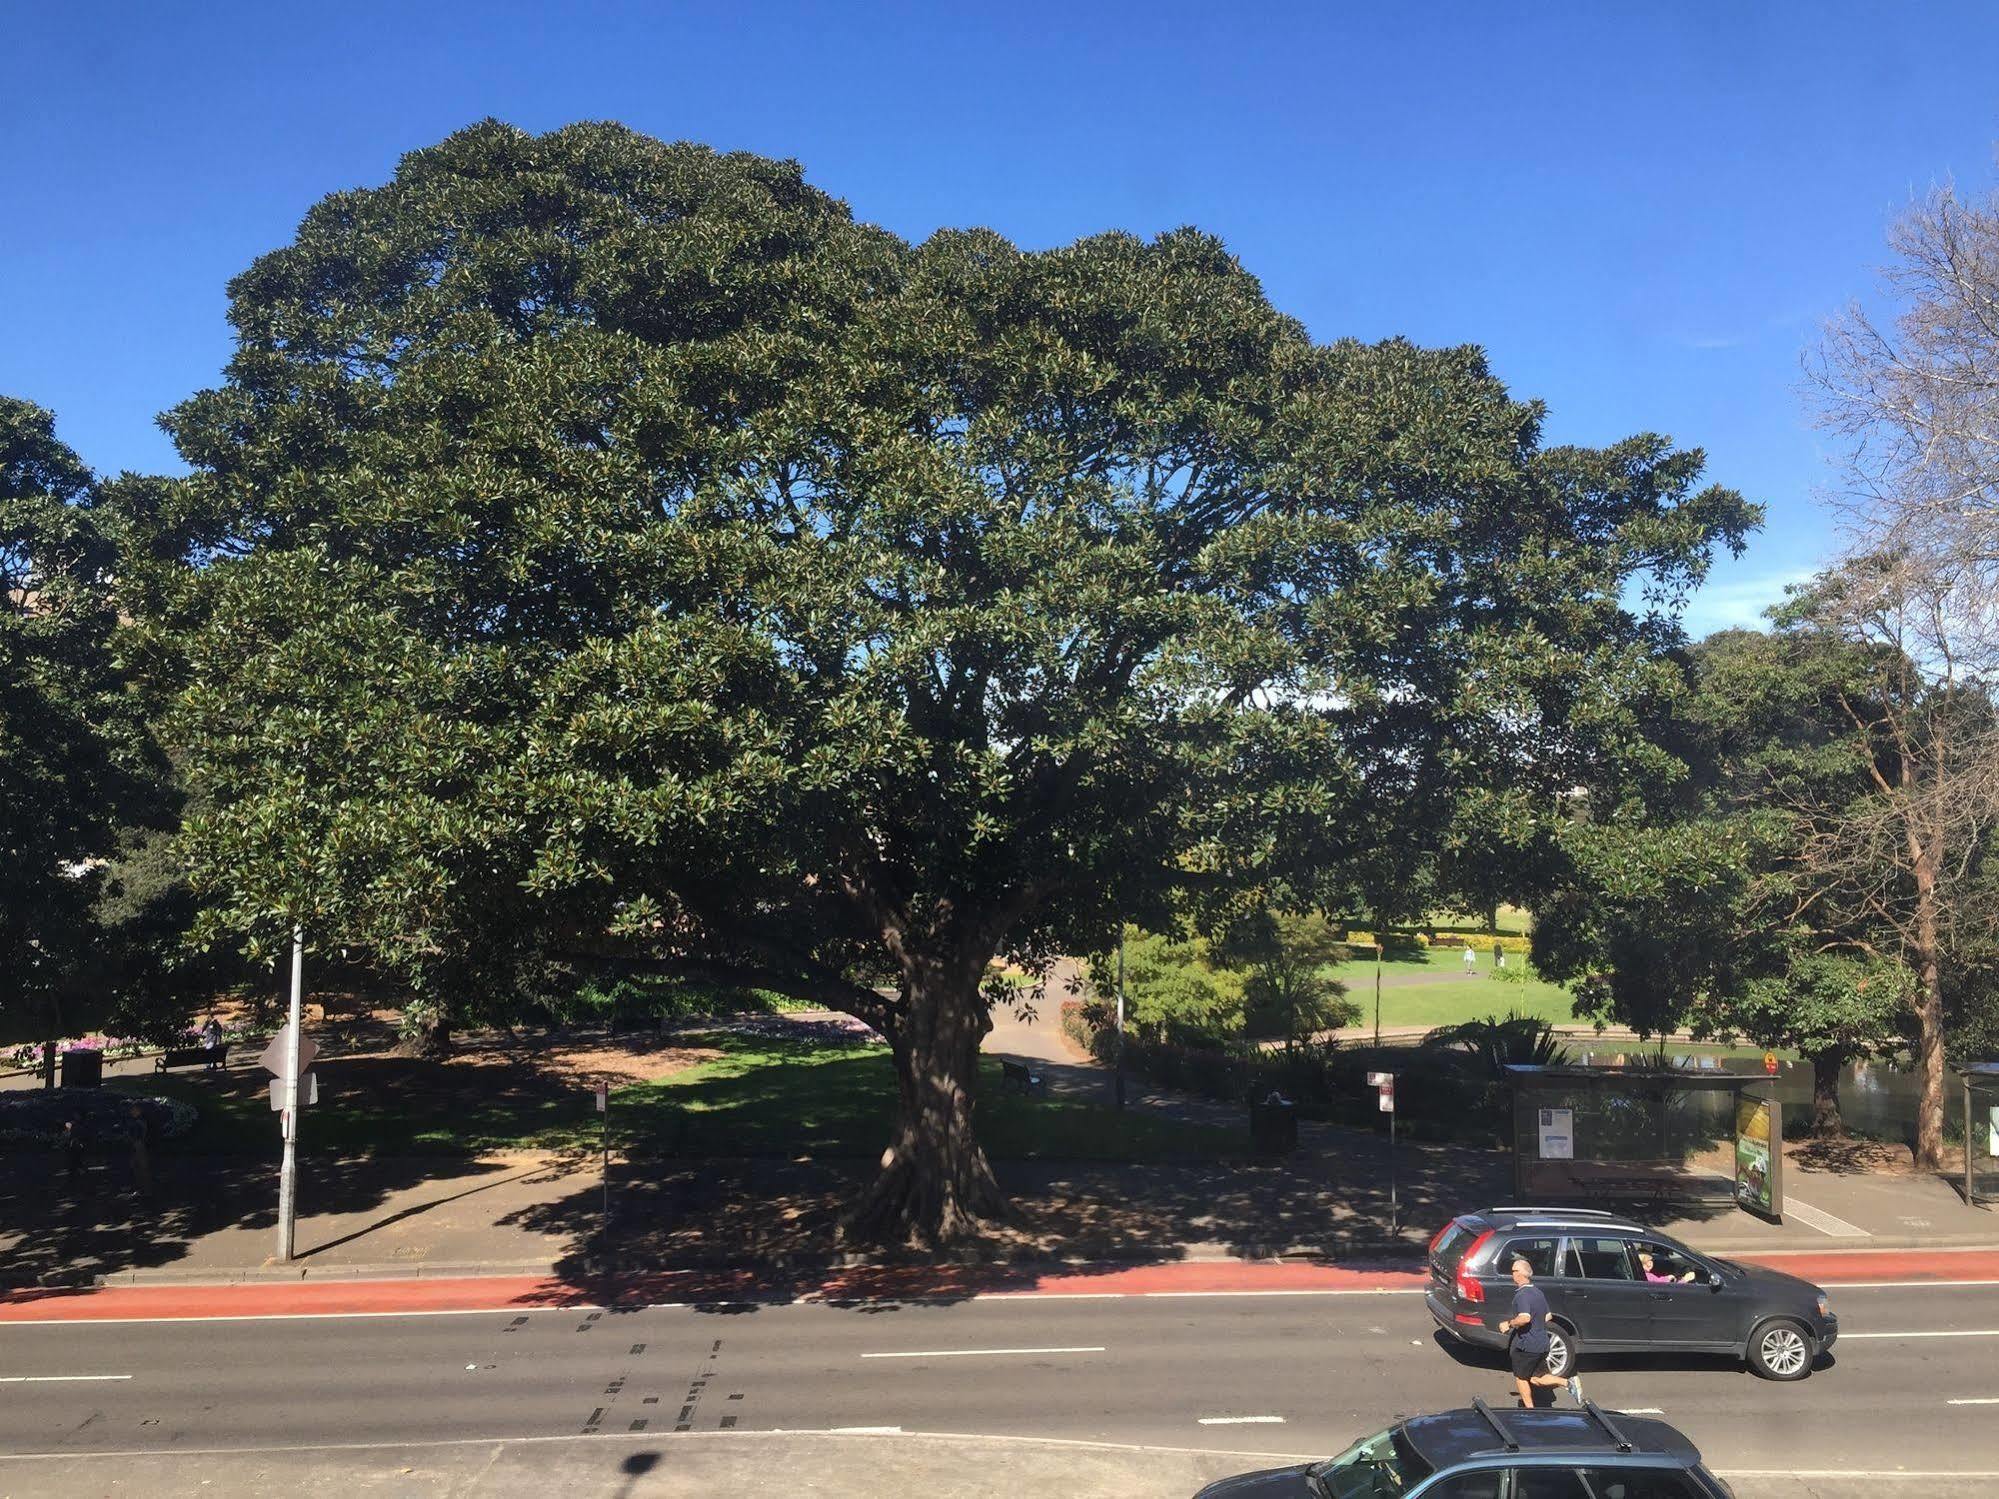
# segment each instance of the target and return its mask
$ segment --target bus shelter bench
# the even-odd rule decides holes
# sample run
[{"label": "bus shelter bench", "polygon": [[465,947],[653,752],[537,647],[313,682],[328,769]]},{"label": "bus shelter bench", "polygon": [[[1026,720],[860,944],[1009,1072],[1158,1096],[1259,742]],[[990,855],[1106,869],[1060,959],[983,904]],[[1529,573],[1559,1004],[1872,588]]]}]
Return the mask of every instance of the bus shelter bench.
[{"label": "bus shelter bench", "polygon": [[225,1066],[229,1043],[225,1042],[213,1048],[201,1047],[169,1048],[156,1060],[155,1071],[160,1072],[186,1067]]}]

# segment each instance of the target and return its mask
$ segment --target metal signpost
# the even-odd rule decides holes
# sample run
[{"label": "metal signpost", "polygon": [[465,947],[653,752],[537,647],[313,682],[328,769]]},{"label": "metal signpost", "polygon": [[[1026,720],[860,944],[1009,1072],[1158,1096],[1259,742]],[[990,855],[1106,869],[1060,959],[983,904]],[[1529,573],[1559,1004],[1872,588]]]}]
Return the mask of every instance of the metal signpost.
[{"label": "metal signpost", "polygon": [[[317,1100],[317,1078],[303,1076],[317,1053],[317,1046],[302,1034],[302,929],[294,926],[291,975],[287,1025],[262,1053],[261,1064],[277,1078],[272,1085],[272,1107],[281,1113],[283,1147],[279,1194],[277,1259],[288,1264],[294,1257],[295,1239],[296,1157],[297,1115],[302,1102],[309,1104]],[[300,1099],[302,1082],[306,1097]]]},{"label": "metal signpost", "polygon": [[1399,1231],[1399,1206],[1396,1165],[1396,1131],[1394,1091],[1395,1074],[1391,1072],[1371,1072],[1366,1075],[1368,1083],[1378,1089],[1378,1108],[1389,1115],[1390,1234],[1394,1237]]},{"label": "metal signpost", "polygon": [[604,1226],[608,1227],[609,1215],[609,1193],[608,1189],[609,1167],[608,1128],[608,1082],[601,1080],[596,1084],[595,1105],[602,1122],[602,1218]]},{"label": "metal signpost", "polygon": [[1117,962],[1115,1082],[1115,1101],[1117,1109],[1124,1110],[1126,1097],[1124,1044],[1125,1028],[1124,948],[1123,929],[1121,925]]}]

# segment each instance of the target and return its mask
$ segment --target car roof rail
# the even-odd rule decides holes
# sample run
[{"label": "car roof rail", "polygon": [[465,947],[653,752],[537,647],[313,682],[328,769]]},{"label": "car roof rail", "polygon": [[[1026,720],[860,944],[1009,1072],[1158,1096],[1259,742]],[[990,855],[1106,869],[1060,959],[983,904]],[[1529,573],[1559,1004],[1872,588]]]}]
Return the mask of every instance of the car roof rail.
[{"label": "car roof rail", "polygon": [[1624,1215],[1605,1210],[1540,1206],[1498,1206],[1484,1210],[1490,1213],[1525,1214],[1531,1215],[1615,1219],[1621,1219]]},{"label": "car roof rail", "polygon": [[1633,1443],[1595,1402],[1584,1400],[1583,1407],[1587,1414],[1611,1437],[1620,1453],[1630,1453],[1633,1449]]},{"label": "car roof rail", "polygon": [[1516,1452],[1520,1450],[1519,1443],[1510,1431],[1481,1397],[1474,1397],[1472,1403],[1473,1408],[1500,1439],[1508,1452]]}]

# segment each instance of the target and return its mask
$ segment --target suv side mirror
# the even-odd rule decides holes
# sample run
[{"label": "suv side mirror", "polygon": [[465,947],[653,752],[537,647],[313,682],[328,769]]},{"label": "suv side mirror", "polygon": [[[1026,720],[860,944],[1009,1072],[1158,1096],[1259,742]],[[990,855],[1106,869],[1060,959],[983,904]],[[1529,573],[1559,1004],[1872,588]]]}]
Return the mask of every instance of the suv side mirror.
[{"label": "suv side mirror", "polygon": [[1710,1288],[1718,1291],[1723,1287],[1724,1281],[1719,1271],[1711,1271],[1706,1281]]}]

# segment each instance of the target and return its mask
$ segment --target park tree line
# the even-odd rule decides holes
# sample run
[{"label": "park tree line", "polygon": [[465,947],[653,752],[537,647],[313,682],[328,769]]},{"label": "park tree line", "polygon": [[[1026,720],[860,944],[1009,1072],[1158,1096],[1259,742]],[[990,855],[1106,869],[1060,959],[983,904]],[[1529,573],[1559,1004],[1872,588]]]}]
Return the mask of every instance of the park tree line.
[{"label": "park tree line", "polygon": [[[1506,391],[1477,349],[1313,340],[1209,234],[1100,235],[1039,252],[974,229],[903,241],[808,184],[799,166],[587,124],[537,137],[490,121],[406,157],[388,184],[331,195],[228,288],[237,349],[219,380],[164,416],[188,475],[98,482],[55,441],[47,412],[11,402],[0,438],[5,945],[15,1028],[60,1025],[49,992],[90,990],[162,1016],[236,965],[267,965],[297,927],[402,992],[411,1047],[438,1054],[457,1027],[507,1020],[583,972],[620,971],[766,989],[860,1015],[890,1041],[900,1097],[880,1176],[853,1211],[857,1238],[941,1243],[1006,1213],[973,1126],[977,1049],[991,1022],[995,958],[1043,976],[1056,956],[1107,952],[1125,927],[1204,934],[1240,958],[1261,1008],[1320,1013],[1329,1002],[1293,949],[1315,913],[1385,922],[1448,894],[1480,910],[1505,897],[1545,908],[1546,955],[1605,1014],[1665,1026],[1705,1005],[1743,1027],[1785,987],[1868,994],[1923,1026],[1963,1001],[1988,822],[1965,777],[1920,814],[1898,789],[1974,760],[1987,706],[1982,669],[1917,637],[1883,637],[1900,540],[1823,580],[1770,634],[1687,645],[1677,611],[1719,550],[1741,551],[1759,513],[1735,492],[1701,483],[1702,454],[1646,434],[1597,450],[1543,444],[1543,408]],[[122,920],[116,976],[81,977]],[[1755,728],[1725,708],[1728,691],[1760,695]]]}]

